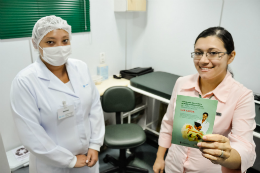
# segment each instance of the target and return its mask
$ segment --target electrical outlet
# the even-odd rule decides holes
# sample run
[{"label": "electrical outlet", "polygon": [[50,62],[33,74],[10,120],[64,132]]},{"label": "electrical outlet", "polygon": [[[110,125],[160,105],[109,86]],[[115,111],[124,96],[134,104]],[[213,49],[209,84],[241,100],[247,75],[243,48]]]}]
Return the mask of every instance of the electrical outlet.
[{"label": "electrical outlet", "polygon": [[100,63],[103,64],[105,63],[105,54],[106,53],[102,52],[100,54]]}]

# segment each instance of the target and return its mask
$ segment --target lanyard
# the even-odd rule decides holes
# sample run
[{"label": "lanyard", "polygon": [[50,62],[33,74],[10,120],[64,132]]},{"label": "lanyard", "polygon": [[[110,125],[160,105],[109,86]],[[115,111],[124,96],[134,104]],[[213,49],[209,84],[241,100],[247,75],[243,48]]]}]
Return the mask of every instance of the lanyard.
[{"label": "lanyard", "polygon": [[[214,95],[213,93],[213,95],[208,98],[211,99]],[[199,98],[202,98],[200,94],[199,93]]]}]

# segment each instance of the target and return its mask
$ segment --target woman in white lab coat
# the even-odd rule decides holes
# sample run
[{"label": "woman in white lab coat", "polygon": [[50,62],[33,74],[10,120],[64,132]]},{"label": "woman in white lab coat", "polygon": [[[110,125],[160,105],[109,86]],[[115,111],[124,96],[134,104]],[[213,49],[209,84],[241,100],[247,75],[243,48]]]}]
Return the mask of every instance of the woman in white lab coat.
[{"label": "woman in white lab coat", "polygon": [[71,26],[64,20],[55,16],[47,16],[38,20],[33,29],[32,40],[34,47],[39,51],[40,56],[35,62],[19,72],[13,81],[11,89],[11,104],[15,123],[22,143],[30,152],[30,173],[99,173],[98,156],[98,151],[103,143],[104,133],[105,131],[103,113],[100,102],[100,96],[90,76],[87,65],[82,61],[68,58],[71,53],[70,38],[71,40]]}]

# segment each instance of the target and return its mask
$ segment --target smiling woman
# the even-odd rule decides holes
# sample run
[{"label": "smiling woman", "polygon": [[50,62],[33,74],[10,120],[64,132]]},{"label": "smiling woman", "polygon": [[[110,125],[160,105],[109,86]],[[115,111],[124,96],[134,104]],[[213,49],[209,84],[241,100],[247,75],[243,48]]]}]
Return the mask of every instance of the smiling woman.
[{"label": "smiling woman", "polygon": [[[223,69],[225,72],[228,68],[228,64],[230,64],[234,59],[236,54],[233,40],[232,36],[228,31],[221,27],[213,27],[204,31],[196,38],[195,43],[195,50],[194,55],[192,52],[192,58],[194,58],[194,62],[197,61],[201,60],[204,54],[203,52],[206,51],[206,57],[213,62],[213,63],[218,61],[215,60],[223,59],[227,59],[226,57],[228,57],[226,69]],[[207,70],[211,68],[209,68],[204,68],[204,70]],[[202,41],[201,40],[202,38],[207,39]],[[229,70],[229,71],[232,75],[233,77],[233,73]],[[203,49],[207,49],[208,50],[203,50]],[[196,66],[197,70],[199,69]],[[204,61],[200,62],[203,63],[203,62]],[[207,45],[202,45],[205,44]],[[224,63],[223,66],[225,65]]]},{"label": "smiling woman", "polygon": [[[178,78],[176,82],[168,108],[162,122],[159,140],[159,147],[156,160],[153,168],[155,173],[162,173],[165,167],[165,172],[192,173],[196,172],[199,173],[217,173],[240,172],[244,173],[247,169],[253,165],[256,156],[255,151],[255,145],[253,139],[253,131],[256,125],[255,120],[255,112],[253,95],[252,91],[248,89],[233,79],[231,74],[228,70],[228,65],[234,60],[236,53],[234,49],[234,44],[232,36],[228,31],[221,27],[214,27],[204,30],[197,38],[194,47],[194,51],[191,55],[194,61],[194,65],[198,72],[197,74]],[[216,116],[212,135],[203,135],[203,142],[198,143],[199,149],[192,148],[171,144],[174,115],[175,105],[177,95],[183,95],[218,100],[217,112],[222,116]],[[202,124],[206,122],[207,115],[205,114],[201,122]],[[169,150],[165,162],[164,157],[167,147]]]},{"label": "smiling woman", "polygon": [[[195,42],[195,56],[193,56],[194,60],[194,64],[200,76],[200,85],[202,93],[203,94],[213,90],[217,86],[222,82],[225,77],[227,72],[228,66],[234,60],[236,52],[234,50],[234,45],[232,37],[229,33],[230,39],[223,40],[219,36],[221,32],[226,32],[225,30],[221,30],[215,31],[215,35],[213,35],[215,28],[211,28],[212,32],[208,31],[203,33],[199,35]],[[208,87],[202,88],[203,83],[209,83],[204,85]],[[228,51],[225,47],[229,47]],[[230,43],[233,46],[229,46]]]}]

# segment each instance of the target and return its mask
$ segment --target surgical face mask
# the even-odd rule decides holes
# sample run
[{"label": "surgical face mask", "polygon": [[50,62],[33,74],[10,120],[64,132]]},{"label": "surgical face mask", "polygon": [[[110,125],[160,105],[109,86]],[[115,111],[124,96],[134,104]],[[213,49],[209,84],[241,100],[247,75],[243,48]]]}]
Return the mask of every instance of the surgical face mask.
[{"label": "surgical face mask", "polygon": [[50,47],[42,48],[39,46],[43,51],[43,55],[42,56],[43,60],[49,64],[55,66],[60,66],[66,63],[68,58],[71,53],[71,45],[66,45],[68,46],[64,46]]}]

